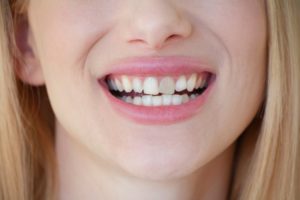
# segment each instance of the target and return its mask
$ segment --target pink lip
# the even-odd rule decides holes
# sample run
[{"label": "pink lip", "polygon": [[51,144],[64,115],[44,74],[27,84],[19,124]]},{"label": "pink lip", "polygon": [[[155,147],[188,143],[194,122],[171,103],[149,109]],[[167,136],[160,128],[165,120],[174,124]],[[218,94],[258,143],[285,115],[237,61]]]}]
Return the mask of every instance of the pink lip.
[{"label": "pink lip", "polygon": [[195,73],[193,72],[199,73],[205,71],[210,72],[214,74],[216,73],[213,67],[201,60],[194,58],[183,56],[171,56],[169,57],[145,57],[131,58],[119,61],[109,66],[109,70],[106,74],[112,74],[119,75],[117,74],[136,75],[152,75],[156,76],[163,75],[177,75],[185,73]]},{"label": "pink lip", "polygon": [[200,61],[196,59],[188,57],[148,57],[144,58],[139,58],[127,59],[110,66],[110,70],[107,75],[114,74],[112,75],[122,74],[138,76],[155,76],[188,74],[193,73],[210,72],[213,76],[207,89],[199,97],[184,104],[179,105],[151,107],[133,105],[125,102],[115,97],[109,92],[107,84],[105,82],[105,78],[99,79],[99,84],[108,98],[113,109],[122,116],[141,124],[171,124],[186,120],[197,114],[207,99],[214,85],[216,77],[216,74],[212,68]]}]

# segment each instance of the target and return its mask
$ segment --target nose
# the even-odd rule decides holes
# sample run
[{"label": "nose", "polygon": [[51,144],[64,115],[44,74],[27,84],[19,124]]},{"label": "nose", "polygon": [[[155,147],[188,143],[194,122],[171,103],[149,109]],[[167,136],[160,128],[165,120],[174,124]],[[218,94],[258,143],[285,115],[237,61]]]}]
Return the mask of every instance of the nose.
[{"label": "nose", "polygon": [[185,38],[189,37],[192,31],[192,25],[186,17],[184,17],[182,11],[174,5],[170,1],[166,0],[135,0],[133,4],[130,8],[127,13],[127,22],[125,27],[126,31],[124,31],[126,37],[126,41],[131,44],[141,44],[149,48],[154,49],[158,49],[162,48],[167,44],[173,41],[179,41]]}]

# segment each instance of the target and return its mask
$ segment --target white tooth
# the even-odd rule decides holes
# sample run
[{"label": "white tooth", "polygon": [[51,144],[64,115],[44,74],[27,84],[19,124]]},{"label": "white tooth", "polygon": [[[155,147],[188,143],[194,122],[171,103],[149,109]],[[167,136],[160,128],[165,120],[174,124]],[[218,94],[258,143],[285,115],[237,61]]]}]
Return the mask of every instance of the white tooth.
[{"label": "white tooth", "polygon": [[187,94],[183,94],[185,95],[182,95],[182,103],[187,103],[189,100],[189,98]]},{"label": "white tooth", "polygon": [[108,83],[109,89],[115,91],[116,89],[116,87],[113,80],[112,79],[108,79]]},{"label": "white tooth", "polygon": [[196,97],[195,93],[194,95],[193,93],[190,97],[190,99],[195,99]]},{"label": "white tooth", "polygon": [[118,89],[118,88],[114,80],[111,80],[111,83],[114,91],[117,91]]},{"label": "white tooth", "polygon": [[193,73],[187,82],[187,90],[190,92],[194,90],[196,84],[197,76],[194,72],[194,75]]},{"label": "white tooth", "polygon": [[182,96],[180,95],[172,95],[172,104],[174,105],[178,105],[182,104]]},{"label": "white tooth", "polygon": [[186,90],[187,85],[187,81],[185,76],[183,75],[181,76],[180,76],[176,83],[175,89],[177,89],[175,90],[179,92],[181,91]]},{"label": "white tooth", "polygon": [[164,77],[160,82],[159,88],[159,92],[163,94],[174,94],[175,90],[175,83],[173,79],[174,78],[168,77]]},{"label": "white tooth", "polygon": [[144,92],[145,94],[156,95],[159,93],[158,84],[158,80],[154,77],[147,77],[144,81],[144,86],[143,84]]},{"label": "white tooth", "polygon": [[152,102],[153,106],[161,106],[162,104],[162,96],[153,96],[152,98]]},{"label": "white tooth", "polygon": [[121,77],[123,88],[125,91],[126,92],[128,93],[132,91],[132,85],[128,77],[124,75]]},{"label": "white tooth", "polygon": [[133,84],[133,90],[138,93],[141,93],[143,91],[143,87],[142,82],[139,78],[134,78],[133,81],[132,86]]},{"label": "white tooth", "polygon": [[120,97],[121,100],[125,102],[126,102],[126,96],[124,96]]},{"label": "white tooth", "polygon": [[133,102],[134,105],[142,105],[142,98],[140,97],[134,97]]},{"label": "white tooth", "polygon": [[152,106],[152,96],[150,95],[145,95],[143,96],[142,97],[142,102],[144,106]]},{"label": "white tooth", "polygon": [[118,90],[121,92],[123,91],[123,88],[121,82],[117,79],[115,79],[115,82]]},{"label": "white tooth", "polygon": [[203,83],[203,78],[204,80],[203,75],[200,75],[198,78],[196,85],[196,89],[202,88],[201,87]]},{"label": "white tooth", "polygon": [[201,83],[200,88],[204,88],[207,84],[207,79],[205,78],[204,77]]},{"label": "white tooth", "polygon": [[166,105],[171,105],[172,103],[172,95],[162,95],[162,104],[168,106]]},{"label": "white tooth", "polygon": [[125,98],[125,101],[128,103],[133,103],[133,101],[132,97],[128,96]]}]

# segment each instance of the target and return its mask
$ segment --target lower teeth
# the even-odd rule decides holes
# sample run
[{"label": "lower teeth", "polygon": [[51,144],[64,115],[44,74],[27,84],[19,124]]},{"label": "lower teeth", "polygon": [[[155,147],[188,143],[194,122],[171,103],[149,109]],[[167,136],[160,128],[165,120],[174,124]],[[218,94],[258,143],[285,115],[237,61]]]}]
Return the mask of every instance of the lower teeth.
[{"label": "lower teeth", "polygon": [[147,95],[131,97],[132,96],[127,96],[117,97],[127,103],[134,104],[134,105],[153,106],[161,106],[180,105],[186,103],[194,99],[200,95],[201,94],[196,94],[186,95],[188,94],[180,95],[177,94],[173,95],[163,95],[157,96]]}]

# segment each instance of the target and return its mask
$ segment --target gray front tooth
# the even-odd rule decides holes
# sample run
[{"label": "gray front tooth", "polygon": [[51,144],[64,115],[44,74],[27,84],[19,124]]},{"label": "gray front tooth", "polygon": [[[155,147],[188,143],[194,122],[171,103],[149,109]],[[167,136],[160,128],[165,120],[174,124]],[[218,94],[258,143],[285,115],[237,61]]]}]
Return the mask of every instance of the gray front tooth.
[{"label": "gray front tooth", "polygon": [[168,77],[163,78],[160,82],[159,88],[159,92],[163,94],[174,94],[175,90],[175,83],[173,79],[174,78]]}]

